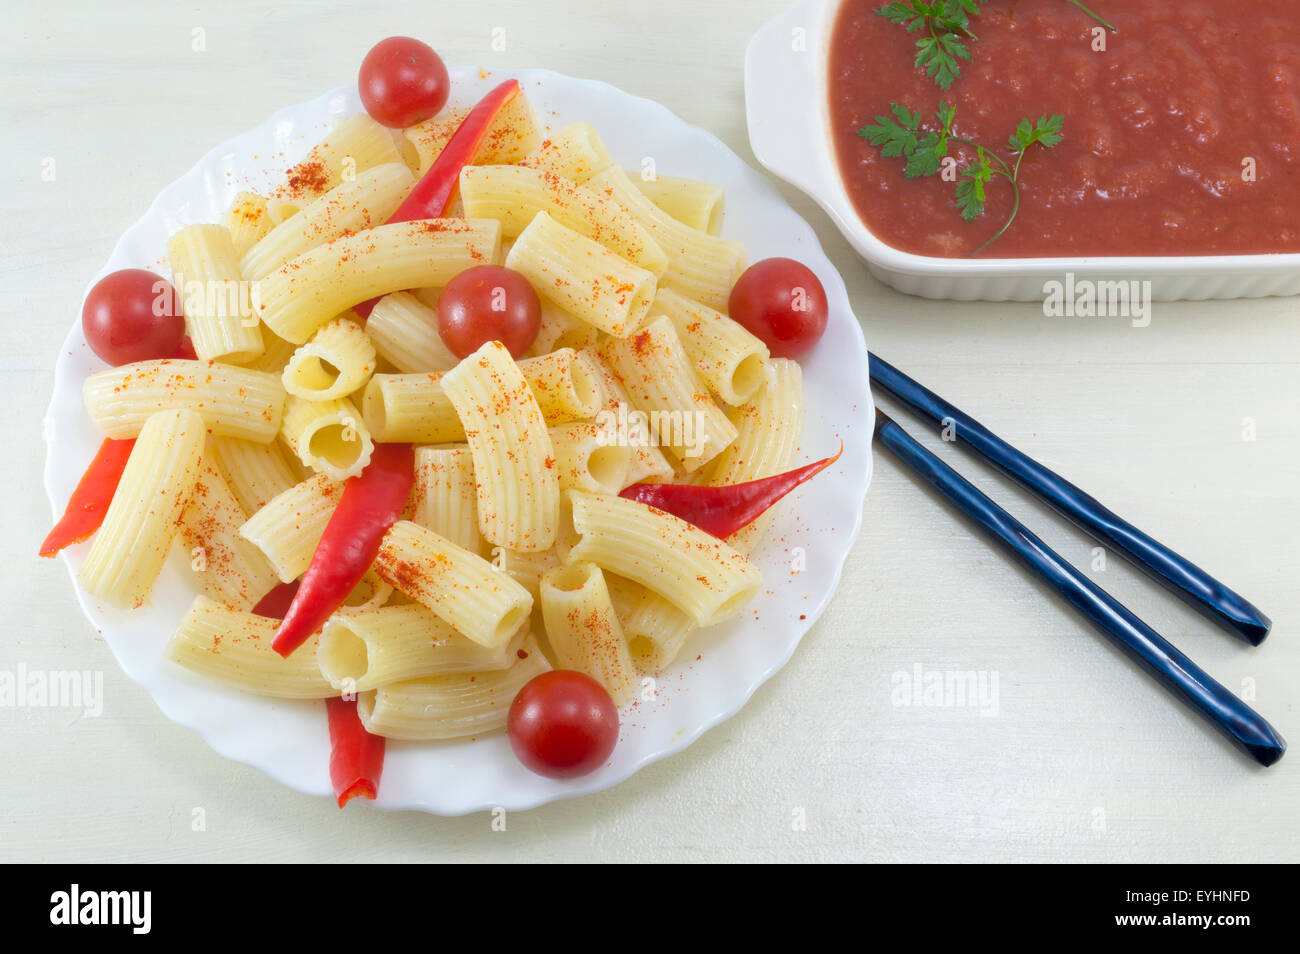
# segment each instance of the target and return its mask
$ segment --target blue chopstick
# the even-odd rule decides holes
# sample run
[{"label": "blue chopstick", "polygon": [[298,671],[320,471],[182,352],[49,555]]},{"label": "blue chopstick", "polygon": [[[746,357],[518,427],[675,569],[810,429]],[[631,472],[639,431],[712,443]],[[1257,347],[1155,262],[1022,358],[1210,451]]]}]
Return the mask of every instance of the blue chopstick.
[{"label": "blue chopstick", "polygon": [[1050,548],[1012,516],[921,445],[889,417],[877,409],[875,438],[969,518],[1052,586],[1058,594],[1090,621],[1095,627],[1149,671],[1164,686],[1203,717],[1254,760],[1267,767],[1282,758],[1286,744],[1266,720],[1193,663],[1185,655]]},{"label": "blue chopstick", "polygon": [[1013,478],[1102,543],[1120,553],[1216,623],[1254,645],[1259,645],[1269,633],[1271,621],[1254,605],[1186,559],[1148,536],[1067,480],[1017,450],[975,420],[874,354],[870,355],[870,380],[918,413],[938,423],[951,426],[958,441],[964,441],[1001,471]]}]

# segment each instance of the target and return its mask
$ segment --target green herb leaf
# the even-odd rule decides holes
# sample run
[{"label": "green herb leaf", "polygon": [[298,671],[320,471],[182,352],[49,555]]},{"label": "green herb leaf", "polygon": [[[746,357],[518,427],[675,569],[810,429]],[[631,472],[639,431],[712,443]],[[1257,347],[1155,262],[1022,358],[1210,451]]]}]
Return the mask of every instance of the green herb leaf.
[{"label": "green herb leaf", "polygon": [[986,186],[991,180],[993,173],[989,158],[983,149],[979,147],[976,160],[964,169],[956,187],[956,198],[959,211],[963,219],[969,223],[985,212]]}]

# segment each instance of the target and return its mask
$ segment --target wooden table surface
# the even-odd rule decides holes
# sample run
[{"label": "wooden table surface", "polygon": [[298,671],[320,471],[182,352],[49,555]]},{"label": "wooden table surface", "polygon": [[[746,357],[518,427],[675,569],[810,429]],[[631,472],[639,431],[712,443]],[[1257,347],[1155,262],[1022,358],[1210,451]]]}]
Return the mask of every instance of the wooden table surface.
[{"label": "wooden table surface", "polygon": [[[741,58],[750,33],[783,8],[782,0],[665,0],[649,5],[550,0],[529,3],[97,3],[13,4],[0,40],[1,191],[0,298],[11,343],[0,352],[3,404],[0,669],[102,670],[105,704],[98,718],[59,709],[0,707],[0,860],[325,861],[449,860],[1300,861],[1300,760],[1259,770],[1234,752],[885,456],[879,456],[861,534],[834,602],[787,666],[736,716],[681,753],[607,792],[512,815],[502,833],[483,814],[453,819],[335,808],[214,755],[197,736],[166,721],[146,693],[126,679],[76,607],[65,568],[33,556],[49,524],[41,430],[56,354],[90,278],[156,194],[208,149],[280,109],[350,80],[371,43],[398,32],[429,40],[450,63],[546,68],[605,81],[664,104],[753,162],[744,123]],[[1117,318],[1044,318],[1039,304],[950,304],[904,297],[875,282],[826,217],[804,196],[782,186],[791,204],[812,223],[844,277],[870,346],[1254,600],[1275,620],[1274,635],[1258,650],[1234,641],[1115,559],[1089,573],[1229,687],[1248,695],[1285,736],[1300,737],[1300,584],[1300,324],[1296,299],[1157,304],[1149,328]],[[1092,543],[968,454],[925,440],[1077,564],[1093,566]],[[996,706],[903,706],[897,694],[919,672],[974,671],[997,683]]]}]

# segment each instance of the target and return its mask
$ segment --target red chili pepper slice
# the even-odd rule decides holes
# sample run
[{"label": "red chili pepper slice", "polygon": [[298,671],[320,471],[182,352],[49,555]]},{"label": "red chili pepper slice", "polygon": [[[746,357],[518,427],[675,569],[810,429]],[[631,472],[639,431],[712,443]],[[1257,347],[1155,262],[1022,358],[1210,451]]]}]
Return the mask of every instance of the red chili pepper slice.
[{"label": "red chili pepper slice", "polygon": [[681,518],[720,538],[726,538],[751,522],[794,489],[834,463],[843,453],[843,445],[835,455],[784,473],[739,484],[718,486],[699,486],[684,484],[634,484],[621,491],[620,496],[650,505]]},{"label": "red chili pepper slice", "polygon": [[300,581],[296,580],[288,583],[279,583],[263,596],[259,602],[253,608],[252,612],[256,615],[274,619],[283,619],[292,603],[300,587]]},{"label": "red chili pepper slice", "polygon": [[42,543],[39,553],[41,557],[53,557],[63,548],[86,539],[101,526],[136,441],[132,439],[105,439],[76,487],[61,518]]},{"label": "red chili pepper slice", "polygon": [[[390,224],[423,219],[442,217],[458,182],[461,170],[472,161],[487,133],[502,110],[519,92],[518,82],[512,78],[499,85],[482,98],[459,125],[441,152],[396,212],[386,221]],[[373,299],[362,303],[353,309],[364,319],[368,317],[378,299]]]},{"label": "red chili pepper slice", "polygon": [[383,536],[404,511],[414,480],[414,452],[411,444],[378,444],[367,467],[358,476],[350,478],[316,548],[300,586],[272,641],[272,648],[285,657],[307,640],[341,605],[375,559]]},{"label": "red chili pepper slice", "polygon": [[356,701],[339,698],[326,699],[331,748],[330,777],[339,808],[355,797],[375,799],[382,772],[385,750],[385,738],[368,733],[358,715]]}]

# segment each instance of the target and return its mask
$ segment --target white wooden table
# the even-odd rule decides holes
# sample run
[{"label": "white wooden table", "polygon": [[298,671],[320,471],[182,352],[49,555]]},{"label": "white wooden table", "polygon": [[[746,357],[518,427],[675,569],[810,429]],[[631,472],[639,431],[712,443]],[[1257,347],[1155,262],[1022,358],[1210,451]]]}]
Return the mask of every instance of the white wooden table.
[{"label": "white wooden table", "polygon": [[[397,32],[426,38],[452,63],[544,67],[606,81],[661,102],[748,157],[740,66],[749,33],[782,8],[782,0],[666,0],[650,5],[553,0],[460,4],[341,2],[77,3],[14,5],[0,34],[3,227],[0,285],[8,344],[0,353],[4,392],[0,669],[95,669],[104,672],[105,711],[96,719],[57,709],[0,709],[0,860],[881,860],[1300,860],[1300,755],[1261,771],[1235,753],[885,456],[879,458],[861,535],[835,602],[790,662],[734,719],[611,791],[511,816],[503,833],[484,815],[452,819],[348,809],[297,794],[214,754],[194,735],[166,721],[146,694],[127,680],[77,610],[64,568],[33,557],[51,517],[41,484],[41,427],[55,355],[90,277],[156,193],[215,143],[351,77],[370,43]],[[1295,299],[1157,305],[1151,327],[1135,330],[1124,319],[1045,319],[1037,305],[932,304],[880,287],[812,202],[786,189],[843,273],[871,347],[1240,590],[1273,616],[1276,632],[1260,650],[1235,642],[1115,559],[1096,578],[1229,687],[1246,691],[1285,736],[1300,737],[1300,585],[1300,306]],[[997,708],[895,706],[894,687],[921,668],[997,675]],[[1076,562],[1090,566],[1092,543],[951,445],[944,456]]]}]

